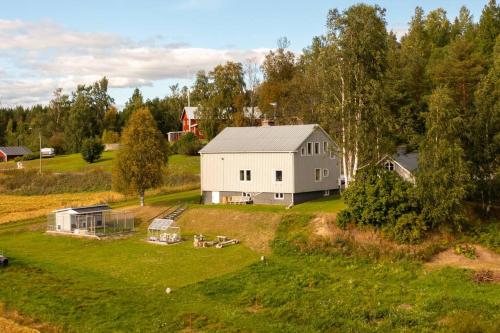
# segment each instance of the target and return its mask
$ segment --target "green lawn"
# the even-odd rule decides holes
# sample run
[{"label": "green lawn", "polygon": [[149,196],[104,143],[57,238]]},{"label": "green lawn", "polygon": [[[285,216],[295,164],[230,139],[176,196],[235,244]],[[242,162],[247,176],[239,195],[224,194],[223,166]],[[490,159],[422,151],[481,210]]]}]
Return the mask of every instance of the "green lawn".
[{"label": "green lawn", "polygon": [[[116,151],[111,151],[107,152],[103,152],[101,159],[94,163],[90,164],[84,161],[80,153],[65,155],[60,155],[53,158],[46,158],[42,159],[42,169],[53,172],[79,172],[94,168],[100,168],[107,171],[111,171],[112,163],[113,160],[116,155]],[[187,172],[199,174],[199,157],[195,156],[173,155],[169,157],[169,164],[174,168],[181,168]],[[29,168],[39,168],[39,160],[23,161],[24,167]],[[8,162],[4,165],[14,168],[15,162]]]},{"label": "green lawn", "polygon": [[[500,332],[500,284],[476,284],[470,280],[471,271],[450,268],[429,272],[419,262],[388,257],[376,260],[344,251],[342,242],[314,248],[306,247],[309,214],[320,212],[336,212],[344,206],[339,198],[322,199],[297,206],[289,210],[273,206],[201,206],[195,203],[199,198],[199,190],[151,197],[147,199],[148,204],[166,206],[183,202],[202,209],[222,208],[238,211],[273,211],[287,216],[279,226],[273,246],[273,253],[262,263],[257,255],[242,244],[222,249],[194,249],[190,240],[177,245],[163,247],[146,243],[143,229],[128,239],[99,241],[49,236],[23,225],[17,230],[11,227],[0,229],[0,249],[4,249],[12,261],[8,268],[0,270],[0,300],[9,308],[43,322],[49,322],[68,332],[214,332]],[[169,296],[164,291],[167,286],[174,289]]]}]

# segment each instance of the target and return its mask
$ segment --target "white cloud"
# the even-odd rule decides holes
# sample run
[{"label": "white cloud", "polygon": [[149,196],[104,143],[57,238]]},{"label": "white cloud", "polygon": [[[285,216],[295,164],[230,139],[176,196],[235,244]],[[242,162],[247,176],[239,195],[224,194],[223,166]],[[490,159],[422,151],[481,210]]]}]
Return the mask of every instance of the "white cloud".
[{"label": "white cloud", "polygon": [[399,41],[408,31],[408,27],[403,27],[405,28],[394,28],[390,29],[396,36],[396,37]]},{"label": "white cloud", "polygon": [[106,75],[110,79],[110,87],[119,88],[149,86],[160,80],[192,77],[197,70],[208,70],[221,63],[228,61],[242,61],[251,57],[261,62],[268,49],[243,50],[239,49],[218,49],[190,47],[184,43],[177,43],[157,46],[159,38],[136,42],[118,35],[98,32],[81,32],[70,30],[51,21],[32,22],[0,20],[0,55],[10,63],[9,76],[3,75],[0,79],[0,102],[5,105],[45,103],[49,100],[54,89],[61,87],[68,92],[72,90],[80,83],[91,83]]}]

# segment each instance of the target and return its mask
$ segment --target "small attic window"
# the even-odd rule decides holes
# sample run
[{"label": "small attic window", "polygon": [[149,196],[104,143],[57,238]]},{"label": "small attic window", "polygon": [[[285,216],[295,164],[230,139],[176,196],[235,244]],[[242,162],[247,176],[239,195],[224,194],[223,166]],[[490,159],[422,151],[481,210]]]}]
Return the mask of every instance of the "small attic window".
[{"label": "small attic window", "polygon": [[387,161],[384,165],[386,169],[390,171],[394,171],[394,163],[390,162],[392,161]]}]

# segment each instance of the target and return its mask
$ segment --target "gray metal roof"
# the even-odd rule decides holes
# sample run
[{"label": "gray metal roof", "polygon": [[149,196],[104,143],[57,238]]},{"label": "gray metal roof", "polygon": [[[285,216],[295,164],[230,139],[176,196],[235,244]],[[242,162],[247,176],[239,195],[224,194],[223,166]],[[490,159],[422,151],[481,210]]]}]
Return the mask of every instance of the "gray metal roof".
[{"label": "gray metal roof", "polygon": [[156,218],[158,219],[154,219],[152,223],[149,225],[148,229],[151,230],[166,230],[171,227],[177,227],[173,219],[164,219]]},{"label": "gray metal roof", "polygon": [[70,210],[75,212],[78,214],[85,214],[99,212],[112,210],[111,209],[107,204],[101,204],[99,205],[86,206],[78,207],[72,207],[55,210],[54,213],[56,213],[66,211],[70,211]]},{"label": "gray metal roof", "polygon": [[399,152],[392,156],[392,159],[406,169],[411,172],[415,171],[418,167],[418,152],[414,152],[406,153],[402,151],[397,151]]},{"label": "gray metal roof", "polygon": [[295,152],[300,146],[317,128],[321,129],[320,125],[314,124],[309,125],[264,126],[260,127],[227,127],[220,133],[202,149],[200,151],[201,154],[207,153],[258,152]]},{"label": "gray metal roof", "polygon": [[33,153],[32,152],[32,151],[26,147],[22,146],[9,146],[5,147],[0,147],[0,151],[2,151],[5,155],[10,156],[20,156]]}]

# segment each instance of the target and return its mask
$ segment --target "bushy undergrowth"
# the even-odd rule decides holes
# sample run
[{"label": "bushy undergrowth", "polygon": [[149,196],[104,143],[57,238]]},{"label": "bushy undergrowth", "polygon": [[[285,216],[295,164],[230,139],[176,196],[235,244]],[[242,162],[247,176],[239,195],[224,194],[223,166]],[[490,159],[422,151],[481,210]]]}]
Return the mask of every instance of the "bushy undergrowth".
[{"label": "bushy undergrowth", "polygon": [[3,173],[1,180],[0,190],[5,194],[34,195],[39,195],[65,193],[90,192],[99,191],[106,191],[111,189],[111,177],[110,173],[97,169],[82,173],[45,173],[41,176],[37,170],[13,170]]},{"label": "bushy undergrowth", "polygon": [[193,156],[197,155],[199,150],[202,148],[202,144],[198,138],[194,133],[188,133],[181,136],[179,140],[172,145],[172,152],[178,154]]},{"label": "bushy undergrowth", "polygon": [[356,175],[356,179],[343,194],[344,200],[348,207],[337,215],[337,224],[344,229],[348,223],[354,223],[364,225],[371,225],[384,230],[387,236],[403,243],[415,243],[423,237],[426,226],[418,214],[419,210],[414,185],[403,180],[395,173],[380,167],[371,167],[361,171]]}]

